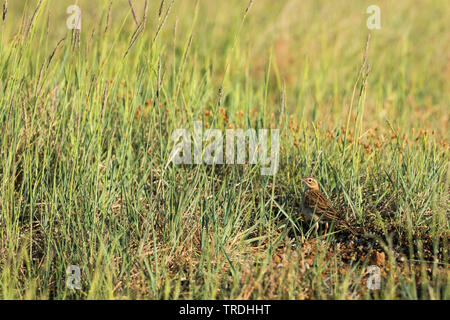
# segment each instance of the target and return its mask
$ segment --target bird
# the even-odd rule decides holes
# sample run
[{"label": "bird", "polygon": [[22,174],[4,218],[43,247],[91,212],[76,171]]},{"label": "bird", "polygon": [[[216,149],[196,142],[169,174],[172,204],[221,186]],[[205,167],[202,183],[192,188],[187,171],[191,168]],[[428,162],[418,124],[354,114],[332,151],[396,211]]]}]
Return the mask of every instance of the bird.
[{"label": "bird", "polygon": [[[314,220],[317,223],[325,223],[326,231],[328,228],[328,223],[333,221],[347,228],[352,233],[356,236],[360,234],[343,219],[339,216],[325,195],[320,191],[318,181],[313,177],[306,177],[301,179],[300,179],[306,186],[306,187],[302,195],[302,213],[308,221]],[[318,228],[318,224],[316,224],[316,228]]]}]

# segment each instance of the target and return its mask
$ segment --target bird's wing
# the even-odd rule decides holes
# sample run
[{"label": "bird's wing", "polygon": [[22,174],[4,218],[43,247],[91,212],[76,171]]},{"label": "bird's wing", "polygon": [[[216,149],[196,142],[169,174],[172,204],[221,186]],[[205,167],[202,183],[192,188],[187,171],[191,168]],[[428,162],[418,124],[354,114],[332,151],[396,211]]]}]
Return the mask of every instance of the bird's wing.
[{"label": "bird's wing", "polygon": [[332,206],[329,200],[320,191],[311,189],[305,192],[305,206],[316,212],[317,214],[322,215],[331,220],[334,220],[342,224],[348,228],[353,234],[358,235],[359,233],[348,224],[344,219],[339,216]]},{"label": "bird's wing", "polygon": [[305,206],[311,209],[316,211],[316,213],[321,214],[322,214],[326,213],[335,215],[335,210],[333,209],[329,200],[320,191],[316,190],[309,189],[305,194]]}]

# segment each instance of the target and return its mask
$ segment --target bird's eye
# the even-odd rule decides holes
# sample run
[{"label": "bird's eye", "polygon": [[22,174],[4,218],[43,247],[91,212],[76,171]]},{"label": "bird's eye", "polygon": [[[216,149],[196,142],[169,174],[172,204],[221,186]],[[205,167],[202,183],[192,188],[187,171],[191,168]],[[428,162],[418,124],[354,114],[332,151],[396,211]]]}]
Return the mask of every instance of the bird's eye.
[{"label": "bird's eye", "polygon": [[311,178],[307,180],[309,181],[307,182],[310,182],[311,184],[312,180]]}]

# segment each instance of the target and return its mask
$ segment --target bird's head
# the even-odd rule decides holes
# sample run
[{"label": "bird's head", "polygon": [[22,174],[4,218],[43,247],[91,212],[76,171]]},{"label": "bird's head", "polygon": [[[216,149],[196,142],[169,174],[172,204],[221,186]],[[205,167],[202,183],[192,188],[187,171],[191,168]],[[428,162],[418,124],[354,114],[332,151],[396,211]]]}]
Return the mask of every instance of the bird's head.
[{"label": "bird's head", "polygon": [[319,186],[318,182],[315,178],[311,177],[306,177],[301,179],[301,181],[310,189],[319,190]]}]

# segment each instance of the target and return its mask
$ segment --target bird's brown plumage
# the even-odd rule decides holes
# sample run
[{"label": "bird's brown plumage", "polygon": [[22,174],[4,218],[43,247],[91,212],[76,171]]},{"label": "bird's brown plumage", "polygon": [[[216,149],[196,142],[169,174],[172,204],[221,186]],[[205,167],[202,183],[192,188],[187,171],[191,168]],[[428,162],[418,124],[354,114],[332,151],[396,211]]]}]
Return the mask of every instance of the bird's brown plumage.
[{"label": "bird's brown plumage", "polygon": [[319,191],[317,180],[313,178],[305,178],[301,180],[306,183],[307,187],[303,194],[303,201],[302,203],[304,212],[306,215],[315,219],[327,221],[334,221],[344,226],[351,232],[356,235],[360,234],[355,230],[343,219],[338,215],[336,211],[332,206],[330,202],[323,193]]},{"label": "bird's brown plumage", "polygon": [[305,191],[304,196],[304,206],[308,208],[310,208],[316,211],[316,213],[320,214],[329,213],[335,215],[335,211],[330,202],[319,190],[311,189],[309,189]]}]

